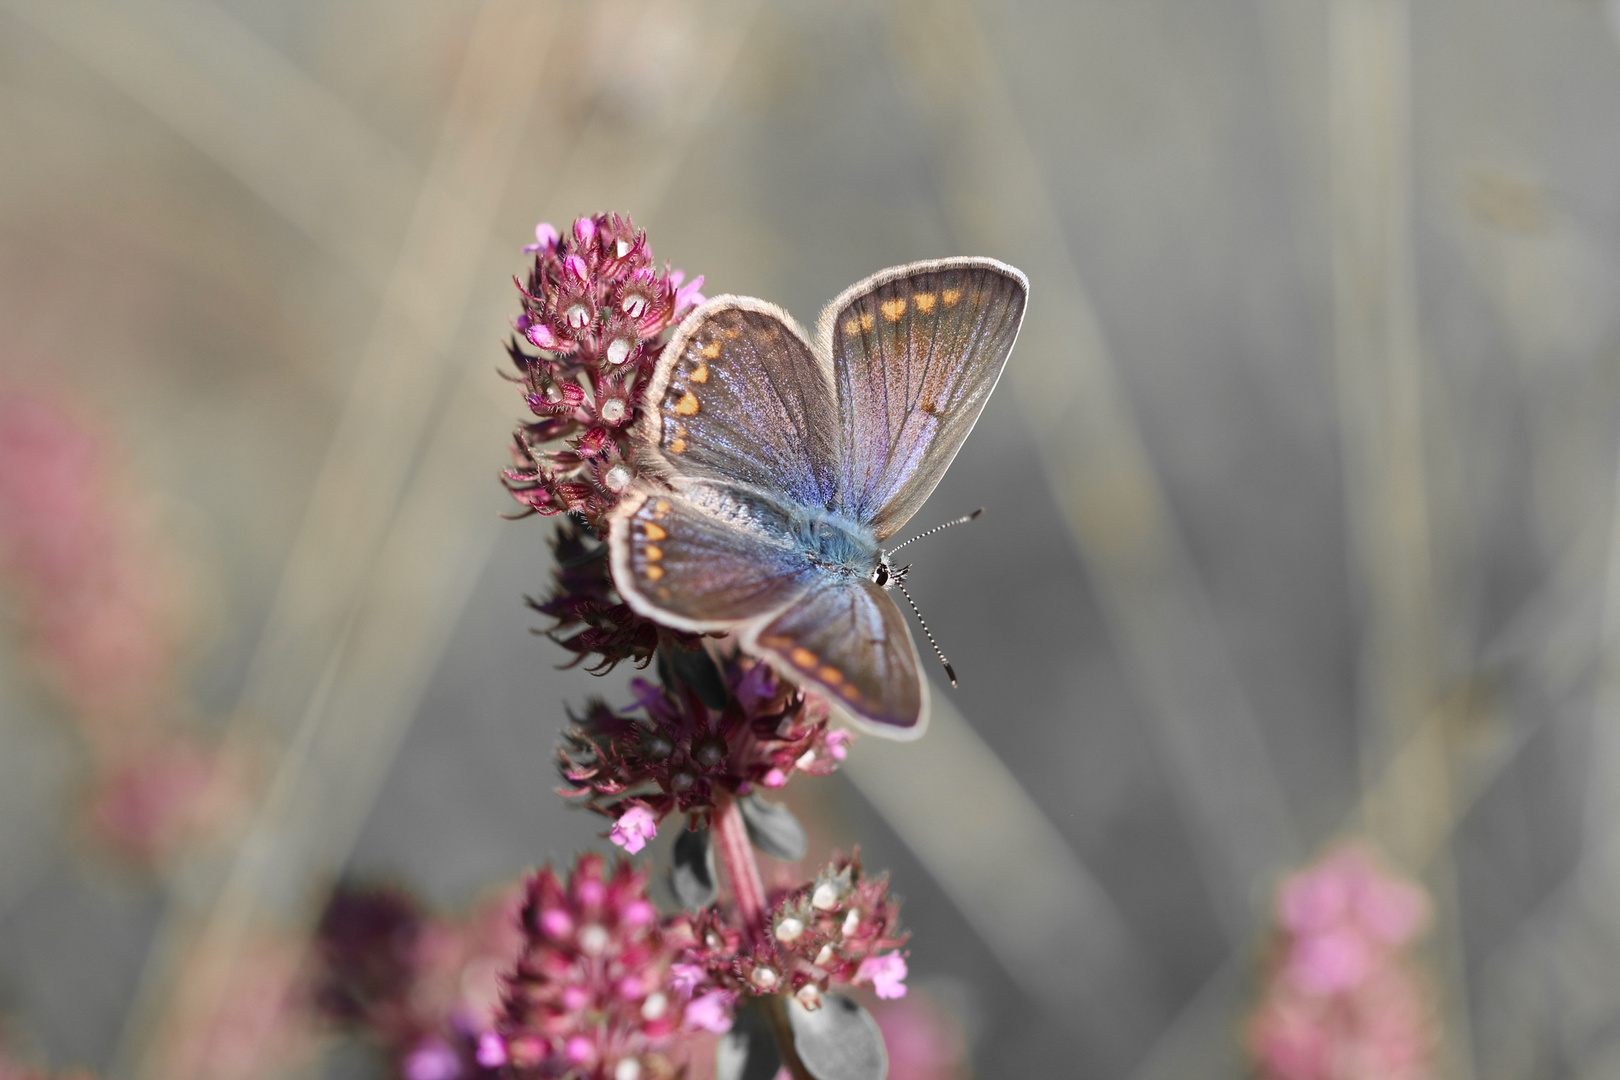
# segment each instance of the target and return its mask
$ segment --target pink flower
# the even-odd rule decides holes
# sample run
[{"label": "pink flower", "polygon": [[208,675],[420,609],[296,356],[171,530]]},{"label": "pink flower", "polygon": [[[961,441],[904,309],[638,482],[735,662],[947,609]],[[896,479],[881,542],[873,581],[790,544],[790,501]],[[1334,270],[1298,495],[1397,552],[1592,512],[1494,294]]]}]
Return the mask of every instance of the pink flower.
[{"label": "pink flower", "polygon": [[716,990],[705,993],[689,1002],[684,1012],[684,1024],[690,1030],[702,1030],[723,1035],[731,1029],[733,1022],[731,1013],[733,996],[730,992]]},{"label": "pink flower", "polygon": [[884,999],[894,999],[904,997],[907,991],[904,981],[908,973],[906,961],[900,953],[889,953],[880,956],[870,957],[862,962],[854,978],[857,983],[869,982],[878,997]]},{"label": "pink flower", "polygon": [[1391,872],[1365,847],[1345,844],[1280,885],[1276,905],[1276,941],[1260,1004],[1248,1027],[1248,1046],[1262,1080],[1428,1080],[1438,1075],[1439,1028],[1415,962],[1406,949],[1428,919],[1429,903],[1421,889]]},{"label": "pink flower", "polygon": [[494,1031],[485,1031],[478,1036],[475,1059],[481,1066],[494,1070],[505,1064],[508,1058],[504,1041]]},{"label": "pink flower", "polygon": [[651,811],[640,805],[633,805],[622,814],[614,824],[610,833],[610,838],[613,843],[623,848],[628,854],[636,854],[644,848],[647,842],[656,836],[658,823]]},{"label": "pink flower", "polygon": [[556,229],[551,224],[543,222],[538,224],[535,231],[536,237],[536,244],[526,245],[522,249],[524,253],[531,253],[548,251],[556,246],[559,235]]},{"label": "pink flower", "polygon": [[[780,789],[796,771],[823,777],[837,770],[838,748],[848,744],[847,733],[828,731],[830,717],[825,703],[805,695],[766,665],[736,652],[715,662],[728,691],[725,707],[716,710],[705,704],[689,686],[670,688],[637,679],[633,684],[641,707],[620,713],[597,701],[565,731],[558,753],[559,770],[567,786],[563,792],[618,820],[637,815],[623,832],[645,829],[640,813],[650,811],[654,823],[677,811],[705,819],[723,796],[746,794],[755,786]],[[555,600],[545,610],[564,610]],[[577,589],[580,583],[576,577],[567,586]],[[619,844],[620,825],[612,835]]]},{"label": "pink flower", "polygon": [[882,1031],[889,1059],[888,1080],[965,1080],[966,1040],[959,1020],[924,993],[912,993],[904,1000],[878,1006],[872,1011]]},{"label": "pink flower", "polygon": [[1371,950],[1360,935],[1350,930],[1339,929],[1299,938],[1289,956],[1286,975],[1306,993],[1325,996],[1350,990],[1365,979],[1375,963]]},{"label": "pink flower", "polygon": [[744,935],[731,914],[712,907],[685,919],[687,943],[678,963],[701,967],[705,977],[701,989],[713,987],[745,996],[773,992],[827,991],[832,983],[873,985],[880,996],[897,997],[904,993],[905,960],[897,951],[909,937],[900,927],[898,904],[888,893],[886,878],[867,879],[862,875],[858,857],[838,857],[812,881],[778,898],[769,913],[768,933],[750,949],[743,947]]},{"label": "pink flower", "polygon": [[[523,249],[535,258],[526,278],[518,283],[524,307],[512,325],[520,336],[507,345],[527,402],[539,419],[518,429],[515,465],[503,473],[510,493],[529,513],[578,513],[600,537],[612,510],[636,472],[638,451],[627,424],[615,422],[612,436],[593,434],[601,417],[583,401],[618,400],[611,412],[623,419],[635,414],[662,349],[664,336],[684,311],[701,301],[701,276],[683,287],[680,272],[658,271],[644,233],[619,214],[577,218],[565,236],[546,223],[536,227],[536,243]],[[579,402],[569,403],[570,387],[579,392]]]},{"label": "pink flower", "polygon": [[443,1039],[435,1037],[425,1041],[404,1060],[403,1069],[405,1080],[458,1080],[461,1075],[461,1065],[458,1055]]},{"label": "pink flower", "polygon": [[656,920],[646,896],[646,875],[622,861],[610,869],[602,857],[590,853],[579,858],[565,886],[548,867],[530,877],[521,921],[526,943],[505,980],[506,991],[497,1029],[507,1048],[509,1074],[519,1080],[558,1076],[557,1063],[569,1062],[567,1075],[576,1080],[609,1080],[634,1073],[679,1035],[681,1020],[670,1000],[669,974],[675,948]]}]

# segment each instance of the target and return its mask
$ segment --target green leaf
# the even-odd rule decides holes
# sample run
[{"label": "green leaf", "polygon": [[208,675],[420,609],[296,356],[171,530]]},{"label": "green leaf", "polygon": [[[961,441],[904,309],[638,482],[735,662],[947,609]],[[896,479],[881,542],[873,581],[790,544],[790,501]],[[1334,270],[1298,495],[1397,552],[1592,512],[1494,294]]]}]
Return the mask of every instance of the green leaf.
[{"label": "green leaf", "polygon": [[793,1033],[795,1051],[809,1072],[818,1080],[885,1080],[888,1067],[887,1053],[881,1032],[874,1018],[857,1002],[840,994],[828,993],[821,997],[821,1007],[813,1011],[805,1009],[796,999],[786,999],[786,1011]]},{"label": "green leaf", "polygon": [[716,1080],[773,1080],[782,1066],[782,1060],[763,1002],[756,1001],[737,1011],[733,1028],[721,1038],[716,1051]]},{"label": "green leaf", "polygon": [[796,861],[806,856],[808,844],[806,833],[802,826],[786,807],[766,801],[753,794],[742,799],[739,804],[750,840],[763,853],[779,860]]},{"label": "green leaf", "polygon": [[679,902],[689,911],[698,911],[714,903],[717,893],[715,866],[709,831],[705,829],[695,830],[683,829],[675,839],[670,877],[671,888]]},{"label": "green leaf", "polygon": [[724,710],[729,700],[729,692],[722,674],[712,658],[705,649],[686,650],[676,646],[667,646],[660,651],[660,670],[667,685],[670,674],[692,688],[704,705],[715,710]]}]

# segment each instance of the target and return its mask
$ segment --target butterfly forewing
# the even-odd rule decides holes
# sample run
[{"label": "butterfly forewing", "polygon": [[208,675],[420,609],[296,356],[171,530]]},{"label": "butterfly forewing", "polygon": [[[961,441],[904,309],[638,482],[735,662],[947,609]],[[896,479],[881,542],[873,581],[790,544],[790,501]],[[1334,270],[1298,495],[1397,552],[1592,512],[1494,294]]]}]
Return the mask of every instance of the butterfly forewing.
[{"label": "butterfly forewing", "polygon": [[702,306],[684,321],[659,360],[640,429],[645,441],[655,447],[664,469],[672,475],[752,485],[797,505],[828,506],[835,492],[838,428],[831,374],[790,319],[776,307],[751,298],[719,297]]},{"label": "butterfly forewing", "polygon": [[631,605],[656,620],[691,630],[724,630],[750,619],[778,611],[804,593],[817,571],[784,539],[789,535],[786,512],[777,503],[750,490],[709,483],[686,483],[678,489],[630,496],[618,509],[609,539],[615,582]]},{"label": "butterfly forewing", "polygon": [[768,652],[779,668],[801,683],[815,684],[821,694],[849,712],[893,736],[904,738],[920,734],[924,716],[924,687],[919,675],[918,654],[900,611],[886,591],[867,580],[827,575],[812,581],[803,599],[748,633],[756,649]]},{"label": "butterfly forewing", "polygon": [[841,428],[840,501],[843,511],[871,526],[880,540],[892,535],[922,506],[971,430],[999,376],[1016,337],[1025,307],[1026,281],[1019,271],[991,259],[951,259],[896,268],[860,283],[834,302],[823,317],[821,331],[833,359]]}]

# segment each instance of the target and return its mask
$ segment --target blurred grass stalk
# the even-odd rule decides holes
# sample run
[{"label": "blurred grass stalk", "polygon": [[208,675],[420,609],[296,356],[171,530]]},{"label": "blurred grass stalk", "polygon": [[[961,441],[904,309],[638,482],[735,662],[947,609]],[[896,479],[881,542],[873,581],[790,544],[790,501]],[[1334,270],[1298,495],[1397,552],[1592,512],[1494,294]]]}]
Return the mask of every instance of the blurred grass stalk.
[{"label": "blurred grass stalk", "polygon": [[1457,1078],[1474,1074],[1454,868],[1445,839],[1455,818],[1446,724],[1424,722],[1440,713],[1440,632],[1432,559],[1426,434],[1437,429],[1426,412],[1411,225],[1412,170],[1410,13],[1406,0],[1332,0],[1329,37],[1330,187],[1335,352],[1346,481],[1346,517],[1364,617],[1361,693],[1364,830],[1401,864],[1425,875],[1437,900],[1444,995],[1440,1013],[1447,1025],[1446,1069]]},{"label": "blurred grass stalk", "polygon": [[[173,1078],[169,1055],[186,1030],[209,1029],[246,946],[256,932],[301,932],[322,887],[341,867],[500,527],[485,488],[468,480],[487,473],[512,409],[490,372],[489,327],[504,325],[510,296],[477,294],[477,282],[507,279],[517,238],[492,235],[520,149],[538,141],[560,162],[549,204],[564,214],[603,201],[648,212],[662,199],[693,127],[706,113],[752,20],[753,0],[715,2],[702,9],[704,57],[688,56],[677,122],[657,132],[636,131],[638,168],[620,168],[623,134],[597,115],[568,131],[562,116],[530,113],[550,49],[570,36],[557,30],[563,5],[489,0],[478,9],[431,164],[420,177],[328,93],[221,10],[196,0],[157,5],[156,33],[134,33],[138,58],[107,45],[119,13],[91,4],[57,7],[6,2],[186,137],[333,256],[365,278],[384,250],[398,253],[243,692],[233,731],[265,725],[286,740],[275,778],[223,880],[211,867],[192,867],[174,883],[169,909],[128,1020],[114,1075]],[[402,240],[372,210],[402,185],[417,190]],[[521,220],[532,220],[533,192],[523,193]],[[467,360],[451,359],[470,336],[475,350]],[[306,151],[310,147],[338,148],[337,159]]]},{"label": "blurred grass stalk", "polygon": [[[1114,642],[1143,707],[1200,859],[1206,890],[1235,955],[1247,957],[1259,913],[1254,904],[1256,886],[1302,856],[1304,850],[1256,716],[1227,653],[1207,595],[1192,565],[1142,438],[1039,164],[969,0],[901,0],[895,7],[893,36],[916,106],[943,151],[942,199],[952,226],[966,247],[1005,257],[1025,269],[1034,284],[1032,302],[1011,376],[1034,435],[1048,482],[1104,609]],[[1229,1034],[1241,1004],[1230,977],[1217,976],[1200,998],[1198,1016],[1225,1018],[1169,1055],[1149,1053],[1147,1067],[1181,1072],[1190,1065],[1201,1075],[1238,1074],[1243,1068]],[[1120,1070],[1141,1062],[1144,1049],[1166,1050],[1163,1002],[1136,1003],[1136,1021],[1104,1038]],[[1100,1018],[1114,1026],[1123,1001]],[[1080,933],[1096,933],[1099,926],[1081,922]]]},{"label": "blurred grass stalk", "polygon": [[[451,355],[539,81],[539,55],[555,15],[550,8],[506,0],[487,0],[473,25],[431,162],[421,181],[383,296],[246,679],[232,728],[261,722],[287,741],[270,786],[222,880],[202,874],[174,893],[128,1021],[114,1075],[158,1078],[171,1075],[175,1049],[195,1030],[211,1031],[245,947],[256,933],[299,925],[320,884],[340,867],[426,680],[422,663],[442,647],[454,618],[454,593],[471,589],[474,573],[447,571],[488,542],[453,485],[426,493],[431,509],[406,488],[438,406]],[[419,474],[443,482],[445,461],[432,459]],[[356,244],[334,238],[321,246],[347,251]]]},{"label": "blurred grass stalk", "polygon": [[893,37],[918,110],[943,150],[942,202],[965,247],[1003,256],[1025,269],[1033,283],[1030,311],[1010,377],[1028,418],[1049,484],[1098,595],[1139,701],[1143,704],[1196,846],[1212,904],[1231,942],[1245,941],[1254,924],[1253,885],[1301,855],[1300,841],[1255,714],[1224,646],[1206,593],[1194,569],[1147,451],[1037,160],[968,0],[902,0],[896,6]]}]

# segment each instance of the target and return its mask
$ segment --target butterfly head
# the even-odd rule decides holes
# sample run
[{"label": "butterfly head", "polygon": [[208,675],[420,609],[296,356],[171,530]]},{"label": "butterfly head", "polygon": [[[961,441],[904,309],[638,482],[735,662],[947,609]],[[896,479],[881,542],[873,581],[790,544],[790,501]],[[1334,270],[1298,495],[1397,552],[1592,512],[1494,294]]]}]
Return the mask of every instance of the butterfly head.
[{"label": "butterfly head", "polygon": [[894,566],[887,553],[879,552],[876,563],[870,571],[870,580],[881,588],[890,589],[903,585],[907,574],[911,568],[911,563],[897,568]]}]

